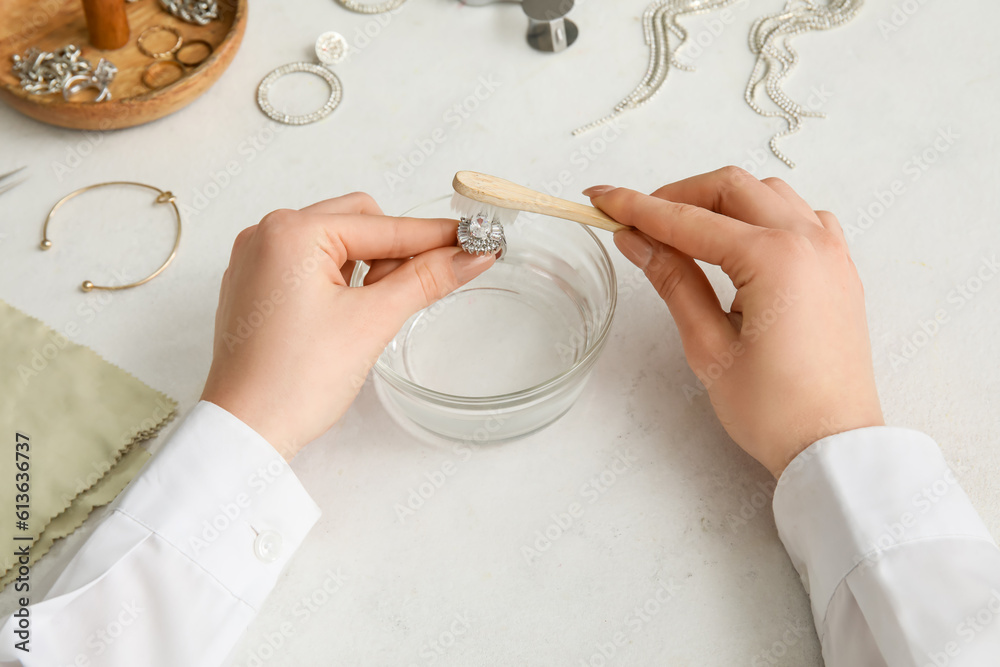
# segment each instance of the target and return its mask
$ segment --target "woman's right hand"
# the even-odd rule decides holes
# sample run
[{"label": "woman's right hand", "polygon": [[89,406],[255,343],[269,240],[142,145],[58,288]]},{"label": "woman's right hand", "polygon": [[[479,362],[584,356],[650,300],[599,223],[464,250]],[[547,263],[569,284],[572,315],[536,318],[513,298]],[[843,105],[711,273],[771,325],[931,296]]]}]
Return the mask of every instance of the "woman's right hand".
[{"label": "woman's right hand", "polygon": [[[739,168],[730,167],[667,185],[649,196],[627,189],[601,185],[584,191],[598,208],[617,220],[636,229],[616,233],[614,242],[628,259],[641,268],[666,303],[677,323],[688,363],[705,386],[718,417],[734,441],[778,477],[793,458],[817,439],[852,429],[885,424],[875,384],[862,287],[838,221],[832,213],[814,210],[790,187],[778,178],[759,180]],[[738,289],[729,313],[723,309],[709,281],[694,259],[720,266]]]},{"label": "woman's right hand", "polygon": [[[386,217],[372,198],[362,192],[319,202],[299,211],[277,210],[238,235],[221,285],[212,364],[202,398],[225,409],[269,441],[289,461],[303,446],[331,427],[348,409],[382,350],[411,316],[487,270],[495,262],[492,256],[474,256],[456,246],[457,221]],[[349,287],[351,275],[359,260],[371,265],[362,287]]]}]

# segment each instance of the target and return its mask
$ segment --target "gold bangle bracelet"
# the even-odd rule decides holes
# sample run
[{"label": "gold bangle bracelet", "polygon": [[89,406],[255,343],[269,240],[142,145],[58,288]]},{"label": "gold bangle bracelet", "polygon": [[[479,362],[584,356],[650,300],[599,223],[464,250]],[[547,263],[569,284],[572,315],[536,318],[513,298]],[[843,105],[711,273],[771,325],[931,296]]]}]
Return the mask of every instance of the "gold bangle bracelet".
[{"label": "gold bangle bracelet", "polygon": [[154,204],[170,204],[176,216],[177,233],[173,246],[167,259],[150,275],[138,281],[124,285],[112,286],[96,285],[89,280],[82,281],[81,288],[85,293],[94,290],[115,291],[133,288],[148,282],[163,272],[173,260],[177,253],[181,236],[182,224],[180,211],[176,203],[176,197],[169,191],[164,191],[151,185],[135,182],[115,181],[96,184],[84,187],[70,193],[58,201],[49,212],[43,225],[40,247],[44,251],[52,248],[52,241],[47,237],[48,226],[57,210],[71,199],[85,192],[99,188],[110,186],[133,186],[149,189],[157,193]]}]

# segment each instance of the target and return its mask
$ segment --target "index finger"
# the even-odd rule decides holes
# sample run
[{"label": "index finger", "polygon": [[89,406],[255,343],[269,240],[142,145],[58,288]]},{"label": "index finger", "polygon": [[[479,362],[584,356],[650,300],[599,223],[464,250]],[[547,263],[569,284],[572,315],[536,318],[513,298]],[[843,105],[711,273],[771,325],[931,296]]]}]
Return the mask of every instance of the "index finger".
[{"label": "index finger", "polygon": [[340,266],[348,261],[399,258],[405,259],[433,249],[457,244],[457,221],[445,219],[403,218],[381,215],[331,214],[302,211],[308,218],[307,222],[317,226],[323,232],[327,251]]},{"label": "index finger", "polygon": [[[745,170],[730,166],[675,182],[662,187],[653,193],[654,197],[695,205],[756,226],[782,229],[799,230],[804,226],[803,216],[780,194]],[[809,208],[809,218],[814,218]]]},{"label": "index finger", "polygon": [[749,243],[761,229],[745,223],[694,205],[674,202],[647,195],[625,188],[618,188],[592,198],[595,205],[617,221],[633,226],[654,238],[690,256],[722,267],[727,274],[733,275],[737,261]]},{"label": "index finger", "polygon": [[341,196],[321,201],[305,207],[300,211],[307,212],[338,214],[348,214],[353,213],[371,215],[384,215],[383,211],[372,196],[364,192],[353,192]]}]

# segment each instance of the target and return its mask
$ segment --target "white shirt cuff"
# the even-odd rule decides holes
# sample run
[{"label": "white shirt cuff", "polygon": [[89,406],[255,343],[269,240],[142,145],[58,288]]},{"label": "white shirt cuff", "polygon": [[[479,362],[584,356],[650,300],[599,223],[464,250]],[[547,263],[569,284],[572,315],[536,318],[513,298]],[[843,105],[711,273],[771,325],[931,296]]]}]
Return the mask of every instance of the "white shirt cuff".
[{"label": "white shirt cuff", "polygon": [[810,597],[817,627],[823,627],[829,602],[841,581],[857,567],[873,564],[886,552],[915,541],[943,539],[972,539],[994,542],[932,438],[912,430],[887,427],[873,427],[846,432],[820,440],[799,454],[782,474],[775,491],[773,505],[777,530]]},{"label": "white shirt cuff", "polygon": [[264,438],[224,409],[204,401],[197,405],[169,441],[118,499],[116,509],[158,535],[218,580],[227,590],[254,609],[259,609],[283,568],[320,516],[320,511],[282,457]]}]

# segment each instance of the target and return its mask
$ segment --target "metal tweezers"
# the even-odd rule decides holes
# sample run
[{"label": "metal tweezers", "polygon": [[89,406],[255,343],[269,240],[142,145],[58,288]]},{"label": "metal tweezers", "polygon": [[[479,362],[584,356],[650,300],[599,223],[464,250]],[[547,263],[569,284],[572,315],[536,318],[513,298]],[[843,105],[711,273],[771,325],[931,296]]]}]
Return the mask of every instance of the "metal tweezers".
[{"label": "metal tweezers", "polygon": [[4,184],[3,182],[24,170],[27,167],[22,167],[1,175],[0,176],[0,195],[22,183],[26,180],[25,178],[12,182]]}]

